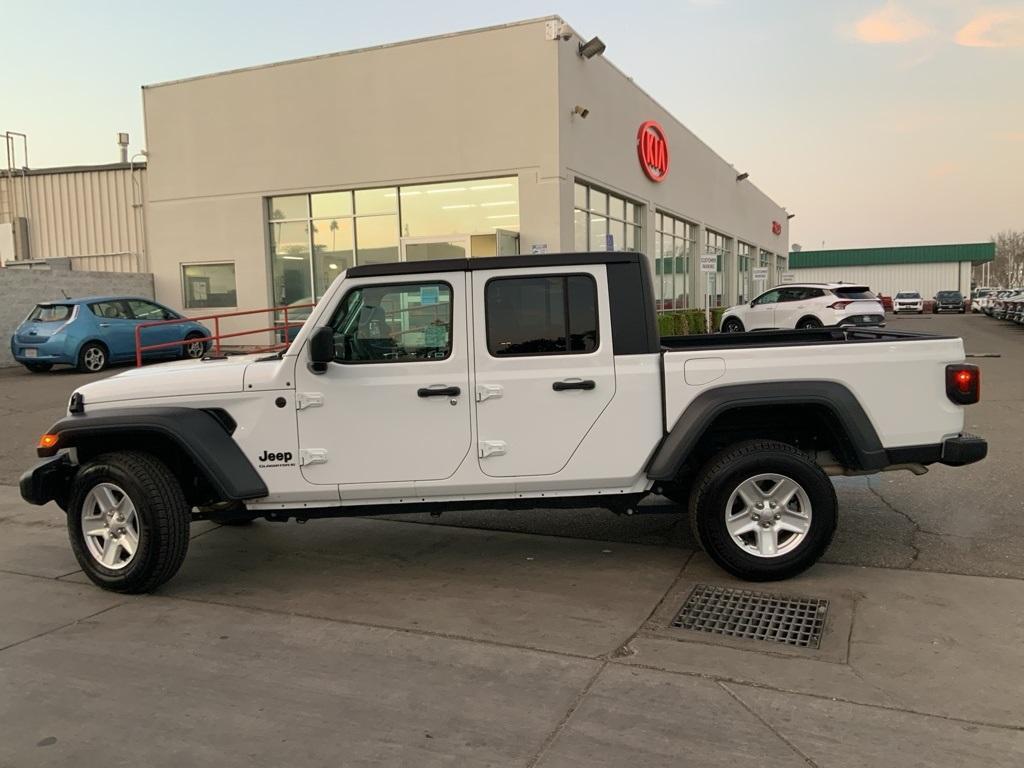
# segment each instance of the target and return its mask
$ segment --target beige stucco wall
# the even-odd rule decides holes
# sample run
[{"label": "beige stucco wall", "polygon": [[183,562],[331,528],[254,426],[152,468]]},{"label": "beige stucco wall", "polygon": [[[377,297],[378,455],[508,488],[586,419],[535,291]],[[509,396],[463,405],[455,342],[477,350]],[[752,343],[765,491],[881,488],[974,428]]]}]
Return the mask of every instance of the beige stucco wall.
[{"label": "beige stucco wall", "polygon": [[[522,253],[541,243],[551,250],[573,251],[572,183],[577,175],[647,205],[645,250],[653,252],[654,209],[658,207],[780,255],[789,251],[785,212],[748,182],[737,184],[733,169],[602,57],[585,61],[576,56],[577,39],[551,39],[549,18],[500,27],[145,87],[143,91],[149,158],[147,212],[150,256],[157,298],[179,309],[182,305],[181,263],[234,261],[239,307],[254,308],[268,305],[268,238],[262,199],[272,195],[518,174]],[[635,154],[636,130],[647,119],[659,120],[667,132],[673,164],[667,181],[656,185],[644,177]],[[577,102],[592,110],[586,121],[568,115]],[[770,235],[772,220],[782,221],[782,235]]]},{"label": "beige stucco wall", "polygon": [[278,194],[518,174],[522,248],[528,252],[531,242],[559,242],[555,48],[545,37],[543,21],[275,65],[145,88],[144,100],[150,173],[147,221],[157,298],[176,307],[181,307],[180,263],[194,261],[235,261],[239,306],[254,308],[268,305],[268,247],[262,198]]},{"label": "beige stucco wall", "polygon": [[[562,190],[563,206],[572,211],[573,177],[577,176],[644,203],[647,211],[645,251],[654,257],[654,216],[657,208],[700,225],[698,250],[702,253],[705,227],[733,238],[733,263],[726,266],[726,296],[730,302],[735,299],[735,243],[736,239],[783,256],[788,253],[789,234],[787,212],[749,181],[736,182],[738,171],[749,171],[756,176],[756,168],[736,170],[602,55],[586,60],[577,54],[579,36],[559,43],[559,147],[566,180]],[[653,182],[644,174],[637,156],[637,133],[642,122],[655,119],[665,132],[670,154],[669,174],[660,182]],[[572,219],[562,231],[561,248],[572,250],[573,243]],[[573,114],[573,107],[578,104],[590,110],[586,120]],[[691,264],[692,286],[697,289],[698,264]],[[781,235],[771,233],[773,220],[782,223]]]}]

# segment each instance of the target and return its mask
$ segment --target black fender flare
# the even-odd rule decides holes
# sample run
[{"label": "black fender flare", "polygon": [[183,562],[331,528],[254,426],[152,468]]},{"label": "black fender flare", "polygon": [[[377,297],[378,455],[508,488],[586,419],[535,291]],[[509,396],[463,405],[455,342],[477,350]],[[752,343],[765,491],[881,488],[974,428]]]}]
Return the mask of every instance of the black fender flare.
[{"label": "black fender flare", "polygon": [[68,416],[58,421],[47,432],[57,438],[52,445],[37,448],[38,455],[43,458],[55,455],[58,451],[97,439],[109,442],[110,450],[118,450],[118,435],[155,436],[169,441],[185,454],[224,500],[241,500],[259,498],[268,495],[266,484],[230,434],[234,424],[225,413],[221,418],[208,411],[193,407],[154,407],[113,409]]},{"label": "black fender flare", "polygon": [[670,481],[676,478],[678,472],[701,438],[718,416],[731,410],[752,406],[771,405],[812,405],[826,408],[844,433],[859,470],[880,470],[891,463],[872,423],[854,394],[845,385],[828,381],[804,380],[730,385],[705,390],[688,405],[654,454],[648,466],[647,476],[654,481]]}]

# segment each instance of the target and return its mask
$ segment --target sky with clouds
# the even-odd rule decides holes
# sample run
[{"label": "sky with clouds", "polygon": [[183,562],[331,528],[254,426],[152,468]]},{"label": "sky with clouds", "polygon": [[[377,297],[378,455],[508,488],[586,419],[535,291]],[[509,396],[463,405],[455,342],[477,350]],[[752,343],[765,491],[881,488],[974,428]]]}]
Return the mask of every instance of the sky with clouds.
[{"label": "sky with clouds", "polygon": [[142,147],[141,84],[558,13],[583,35],[600,35],[608,47],[605,55],[698,135],[792,213],[791,240],[808,248],[979,241],[1002,229],[1024,227],[1024,0],[977,2],[973,0],[679,0],[675,2],[568,0],[562,2],[465,0],[351,2],[347,0],[178,0],[172,3],[39,1],[0,3],[0,28],[5,32],[0,51],[0,129],[27,132],[32,167],[115,160],[114,132],[130,131],[134,150]]}]

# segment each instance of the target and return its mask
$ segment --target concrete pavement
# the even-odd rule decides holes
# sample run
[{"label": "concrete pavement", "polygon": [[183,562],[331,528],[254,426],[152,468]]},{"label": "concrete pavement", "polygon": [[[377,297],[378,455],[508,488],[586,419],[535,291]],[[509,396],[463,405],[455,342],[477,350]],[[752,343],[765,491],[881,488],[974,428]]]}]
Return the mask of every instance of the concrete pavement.
[{"label": "concrete pavement", "polygon": [[[824,563],[790,582],[746,587],[831,601],[822,647],[813,651],[671,629],[671,620],[695,583],[739,585],[693,549],[683,516],[670,513],[620,519],[603,512],[462,513],[430,518],[313,521],[306,525],[258,523],[247,529],[194,525],[190,553],[179,575],[156,595],[129,598],[97,590],[83,578],[70,554],[59,509],[26,507],[11,487],[0,489],[0,767],[90,765],[204,766],[437,765],[480,766],[1019,766],[1024,764],[1024,717],[1018,704],[1024,683],[1024,559],[1017,517],[1023,335],[1008,335],[986,318],[928,317],[896,321],[933,331],[963,324],[970,349],[1004,353],[984,365],[984,402],[968,413],[993,446],[990,458],[976,467],[840,481],[841,527]],[[0,408],[20,407],[6,375],[0,377]],[[7,440],[0,460],[8,473],[16,451]],[[52,417],[23,411],[18,425]],[[79,377],[48,378],[50,388]]]}]

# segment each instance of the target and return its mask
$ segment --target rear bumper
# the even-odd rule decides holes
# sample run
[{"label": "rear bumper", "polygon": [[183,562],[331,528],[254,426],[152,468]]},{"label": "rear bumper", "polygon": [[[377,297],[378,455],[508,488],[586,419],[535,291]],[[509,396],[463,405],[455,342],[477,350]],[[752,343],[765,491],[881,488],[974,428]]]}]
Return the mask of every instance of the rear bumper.
[{"label": "rear bumper", "polygon": [[22,498],[27,502],[34,505],[43,505],[54,500],[64,508],[70,483],[75,471],[66,454],[62,453],[42,460],[21,475],[19,482],[19,488]]},{"label": "rear bumper", "polygon": [[911,446],[887,449],[889,465],[908,464],[920,464],[925,465],[940,463],[950,466],[962,466],[980,461],[987,456],[987,441],[977,436],[963,434],[945,439],[942,443],[929,445]]},{"label": "rear bumper", "polygon": [[859,314],[841,318],[837,324],[839,327],[852,326],[875,327],[885,327],[885,318],[884,314],[873,314],[863,315]]},{"label": "rear bumper", "polygon": [[11,352],[16,361],[23,364],[35,362],[42,363],[70,363],[75,362],[65,351],[66,344],[63,338],[32,343],[19,341],[12,336],[11,343]]}]

